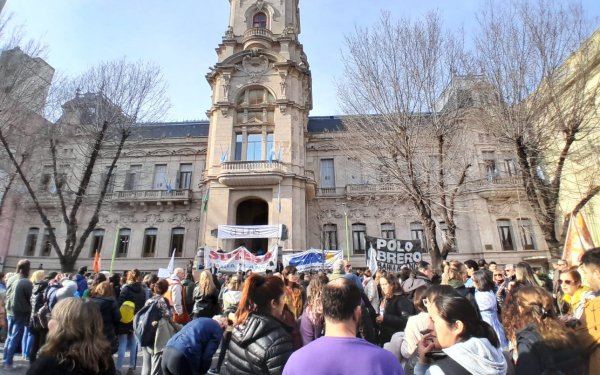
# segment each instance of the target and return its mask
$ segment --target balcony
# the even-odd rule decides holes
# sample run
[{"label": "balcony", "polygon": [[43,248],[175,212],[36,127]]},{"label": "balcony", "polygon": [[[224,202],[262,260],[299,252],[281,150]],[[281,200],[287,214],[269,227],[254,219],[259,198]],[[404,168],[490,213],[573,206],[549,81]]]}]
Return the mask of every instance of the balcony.
[{"label": "balcony", "polygon": [[282,163],[278,161],[230,161],[222,164],[220,173],[218,175],[218,179],[221,184],[228,186],[257,186],[276,185],[282,180],[284,175],[287,170],[286,166]]},{"label": "balcony", "polygon": [[329,187],[327,188],[318,188],[317,191],[317,196],[320,197],[342,197],[346,195],[346,188],[343,188]]},{"label": "balcony", "polygon": [[254,43],[258,43],[266,48],[271,48],[273,39],[273,33],[269,29],[263,28],[250,28],[244,32],[242,41],[245,50],[251,47]]},{"label": "balcony", "polygon": [[188,205],[192,198],[192,191],[188,189],[179,189],[170,191],[164,190],[142,190],[120,191],[105,194],[105,202],[114,203],[149,203],[153,202],[162,203],[160,202],[170,203],[181,202]]},{"label": "balcony", "polygon": [[401,195],[405,191],[400,184],[386,183],[382,183],[378,184],[362,184],[346,185],[346,193],[350,196],[373,195]]},{"label": "balcony", "polygon": [[480,179],[467,183],[467,190],[471,192],[477,193],[482,197],[487,199],[492,198],[504,198],[516,196],[517,193],[524,194],[523,190],[522,179],[518,176],[509,176],[507,177],[499,177]]}]

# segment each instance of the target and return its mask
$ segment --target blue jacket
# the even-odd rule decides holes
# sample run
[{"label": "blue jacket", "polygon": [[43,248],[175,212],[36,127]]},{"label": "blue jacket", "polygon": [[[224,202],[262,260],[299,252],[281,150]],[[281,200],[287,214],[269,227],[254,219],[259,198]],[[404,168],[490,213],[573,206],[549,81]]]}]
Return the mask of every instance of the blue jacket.
[{"label": "blue jacket", "polygon": [[190,364],[194,374],[204,374],[210,367],[212,358],[218,347],[223,336],[223,332],[219,324],[211,318],[197,318],[188,323],[167,342],[166,346],[182,352]]},{"label": "blue jacket", "polygon": [[80,297],[83,296],[84,291],[87,289],[88,289],[88,285],[87,281],[84,276],[80,275],[82,274],[77,274],[75,278],[78,288],[77,289],[78,292]]}]

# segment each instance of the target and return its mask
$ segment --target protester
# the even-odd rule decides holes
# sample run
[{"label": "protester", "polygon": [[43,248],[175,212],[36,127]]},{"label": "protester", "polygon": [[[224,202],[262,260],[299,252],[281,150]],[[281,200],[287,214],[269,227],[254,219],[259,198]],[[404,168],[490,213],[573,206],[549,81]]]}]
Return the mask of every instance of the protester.
[{"label": "protester", "polygon": [[567,375],[582,374],[584,367],[584,361],[577,341],[573,332],[564,325],[557,317],[552,296],[549,292],[538,286],[527,285],[519,288],[513,296],[511,304],[507,307],[503,320],[508,336],[516,350],[518,356],[516,360],[516,375],[551,373],[561,373]]},{"label": "protester", "polygon": [[416,314],[414,308],[411,302],[404,294],[396,277],[391,273],[381,277],[380,284],[384,297],[380,304],[380,309],[376,321],[379,325],[379,337],[381,345],[389,341],[394,333],[404,330],[409,316]]},{"label": "protester", "polygon": [[499,308],[502,309],[504,306],[507,295],[510,282],[515,279],[515,273],[513,264],[506,264],[504,267],[504,279],[502,283],[498,286],[496,294],[496,298],[498,303]]},{"label": "protester", "polygon": [[580,319],[583,313],[585,304],[587,301],[593,299],[594,295],[590,288],[582,285],[582,281],[580,273],[576,270],[569,270],[571,271],[562,272],[559,277],[558,283],[561,287],[563,304],[562,303],[563,310],[559,312],[567,315],[567,319],[569,318]]},{"label": "protester", "polygon": [[193,315],[194,319],[201,317],[210,318],[220,313],[220,308],[218,302],[218,298],[219,292],[215,286],[212,275],[209,270],[203,270],[200,274],[199,280],[194,290],[194,300]]},{"label": "protester", "polygon": [[400,346],[401,357],[407,359],[411,357],[417,348],[419,342],[423,335],[421,332],[425,331],[429,328],[430,320],[424,300],[427,300],[430,288],[431,287],[421,286],[415,290],[413,302],[417,315],[409,316],[404,333],[404,339]]},{"label": "protester", "polygon": [[31,298],[33,286],[31,282],[28,278],[30,270],[30,261],[22,258],[17,264],[16,273],[8,279],[6,297],[6,310],[8,322],[8,335],[4,347],[3,367],[7,370],[14,369],[13,358],[16,351],[21,342],[26,325],[28,325],[31,313]]},{"label": "protester", "polygon": [[372,276],[371,270],[367,269],[364,274],[364,279],[362,283],[364,291],[369,301],[375,310],[378,311],[380,303],[379,299],[378,288],[377,284]]},{"label": "protester", "polygon": [[[403,374],[402,368],[392,354],[376,346],[356,337],[358,324],[361,312],[361,294],[360,290],[353,281],[343,278],[339,278],[328,283],[323,290],[323,313],[325,317],[326,326],[325,336],[314,341],[294,353],[286,365],[283,374],[288,375],[303,374],[326,375],[358,374],[383,375],[399,375]],[[344,359],[340,361],[342,355]]]},{"label": "protester", "polygon": [[297,269],[292,266],[287,266],[282,270],[282,275],[284,279],[285,289],[285,303],[294,316],[294,319],[298,319],[302,313],[306,298],[302,288],[299,283],[299,278]]},{"label": "protester", "polygon": [[152,346],[141,346],[142,356],[142,375],[160,375],[162,372],[162,352],[168,341],[182,327],[172,321],[172,312],[169,303],[164,296],[167,292],[169,287],[168,283],[165,279],[161,279],[153,283],[153,291],[154,295],[146,301],[145,306],[155,302],[160,312],[160,319],[157,323],[157,327]]},{"label": "protester", "polygon": [[241,297],[241,283],[240,279],[237,275],[233,275],[229,280],[227,287],[227,291],[223,295],[223,309],[224,313],[235,313],[239,304]]},{"label": "protester", "polygon": [[8,326],[5,308],[6,290],[6,274],[0,271],[0,342],[4,342],[8,333],[6,331]]},{"label": "protester", "polygon": [[48,324],[49,331],[46,344],[41,348],[39,358],[33,362],[26,375],[116,375],[115,367],[110,350],[110,346],[102,333],[102,317],[96,304],[92,302],[85,302],[81,299],[73,298],[67,298],[57,303]]},{"label": "protester", "polygon": [[113,287],[115,296],[119,296],[120,295],[121,287],[121,278],[119,274],[117,273],[113,273],[113,274],[109,279],[110,282]]},{"label": "protester", "polygon": [[465,287],[468,288],[474,288],[473,283],[472,277],[473,273],[479,270],[479,266],[477,262],[473,260],[470,259],[464,262],[464,263],[468,277],[464,282]]},{"label": "protester", "polygon": [[[34,340],[32,329],[33,329],[31,322],[31,314],[30,318],[24,328],[21,346],[21,352],[23,360],[29,360],[30,351]],[[30,280],[34,289],[39,286],[40,282],[44,282],[44,270],[37,270],[32,273]],[[34,299],[34,294],[32,288],[32,295],[30,299],[31,308],[32,313],[34,310],[33,302],[31,303]],[[43,284],[47,286],[47,282]]]},{"label": "protester", "polygon": [[44,303],[47,303],[50,311],[52,311],[54,307],[58,301],[58,292],[62,287],[63,274],[59,272],[50,272],[48,280],[48,287],[45,293],[44,298]]},{"label": "protester", "polygon": [[515,280],[509,283],[509,291],[512,292],[523,286],[538,286],[534,276],[533,270],[529,264],[525,262],[519,262],[515,267]]},{"label": "protester", "polygon": [[155,274],[147,274],[143,277],[142,282],[142,286],[146,295],[146,300],[150,299],[153,295],[154,284],[159,280],[158,276]]},{"label": "protester", "polygon": [[178,375],[189,374],[196,375],[205,374],[210,367],[212,358],[216,351],[222,338],[227,322],[224,317],[219,316],[214,319],[202,317],[195,319],[186,325],[168,341],[163,351],[162,358],[162,370],[164,375]]},{"label": "protester", "polygon": [[[196,283],[194,279],[193,272],[193,267],[187,267],[190,269],[186,269],[186,273],[185,277],[181,282],[184,291],[185,297],[185,304],[187,312],[190,316],[193,314],[194,304],[194,299],[195,285]],[[214,280],[219,280],[215,277],[212,283],[216,285],[216,289],[218,290],[218,284],[214,282]],[[211,274],[211,278],[215,275]],[[151,292],[151,288],[149,291]]]},{"label": "protester", "polygon": [[494,267],[494,270],[492,274],[493,280],[495,285],[494,288],[496,292],[498,291],[500,286],[504,283],[505,279],[504,280],[504,275],[501,269],[497,267]]},{"label": "protester", "polygon": [[[425,334],[418,344],[419,362],[415,368],[415,375],[451,374],[456,375],[468,374],[489,375],[502,375],[507,373],[507,362],[501,350],[495,333],[491,327],[479,318],[475,309],[463,296],[452,291],[440,294],[427,305],[428,312],[433,322],[434,333]],[[432,362],[429,355],[434,349],[438,343],[446,357]]]},{"label": "protester", "polygon": [[181,283],[181,281],[185,275],[185,271],[181,268],[175,268],[173,274],[166,280],[169,284],[169,289],[165,295],[166,300],[167,299],[174,310],[173,320],[180,324],[186,324],[190,319],[185,302],[186,293]]},{"label": "protester", "polygon": [[489,324],[494,330],[500,343],[500,347],[504,350],[508,350],[508,342],[502,325],[498,318],[497,300],[494,291],[494,284],[489,275],[485,270],[479,270],[472,274],[473,284],[476,289],[475,298],[482,320]]},{"label": "protester", "polygon": [[30,302],[31,306],[31,313],[28,326],[29,328],[28,342],[24,345],[22,345],[22,354],[27,357],[31,362],[35,361],[40,347],[45,341],[47,330],[47,328],[35,324],[35,314],[44,306],[44,295],[48,286],[48,280],[46,280],[44,270],[38,270],[33,273],[31,279],[33,286]]},{"label": "protester", "polygon": [[74,281],[75,281],[77,285],[77,289],[78,297],[82,297],[84,296],[84,292],[88,289],[88,284],[85,275],[88,269],[87,266],[82,266],[78,271],[78,275],[77,273],[74,277]]},{"label": "protester", "polygon": [[425,261],[421,261],[417,263],[417,270],[414,276],[411,275],[409,278],[402,282],[401,286],[405,293],[412,295],[416,289],[422,286],[428,286],[432,284],[431,279],[433,275],[433,271],[429,263]]},{"label": "protester", "polygon": [[589,357],[588,370],[588,374],[594,374],[600,367],[600,248],[595,248],[585,252],[581,259],[583,276],[592,290],[595,294],[595,298],[592,299],[585,304],[580,326],[576,328],[577,338],[578,342],[583,349],[583,353]]},{"label": "protester", "polygon": [[323,327],[324,321],[322,299],[323,288],[328,282],[326,276],[317,276],[312,279],[307,289],[307,304],[303,314],[301,317],[300,327],[300,331],[302,338],[302,342],[303,346],[315,340],[323,335]]},{"label": "protester", "polygon": [[121,316],[118,303],[113,294],[114,290],[108,281],[103,281],[96,286],[91,294],[90,301],[98,305],[102,317],[103,325],[103,332],[107,341],[109,342],[112,354],[117,353],[119,346],[119,340],[116,334],[116,328],[119,324]]},{"label": "protester", "polygon": [[[107,281],[107,279],[106,275],[102,273],[99,273],[95,275],[91,284],[84,292],[82,296],[83,300],[93,296],[93,293],[96,287],[102,282]],[[114,287],[111,295],[115,296],[114,291]]]},{"label": "protester", "polygon": [[[466,288],[465,282],[467,279],[468,272],[465,265],[457,261],[450,261],[448,265],[447,272],[448,285],[449,285],[459,294],[467,299],[473,306],[479,315],[478,305],[475,299],[475,288]],[[470,278],[467,280],[471,280]]]},{"label": "protester", "polygon": [[[132,375],[136,367],[137,359],[137,343],[134,335],[133,326],[133,321],[126,322],[122,321],[125,317],[121,313],[121,320],[117,327],[117,331],[119,343],[116,365],[117,371],[122,372],[123,363],[124,363],[125,352],[129,351],[130,356],[129,363],[129,367],[127,375]],[[139,269],[133,269],[127,273],[126,284],[121,288],[121,292],[118,298],[118,303],[121,308],[126,301],[134,303],[134,313],[136,313],[144,306],[146,299],[146,295],[142,287],[140,280],[141,275]]]},{"label": "protester", "polygon": [[343,277],[344,277],[351,280],[352,281],[362,290],[362,280],[353,272],[352,271],[352,267],[351,263],[347,260],[343,260],[344,270],[344,272]]},{"label": "protester", "polygon": [[[272,375],[281,374],[284,366],[293,350],[292,341],[290,335],[280,320],[285,304],[285,287],[282,279],[275,276],[265,277],[254,273],[245,282],[239,307],[235,315],[236,323],[226,357],[226,368],[229,373],[243,374],[267,373]],[[253,353],[249,357],[247,353]]]}]

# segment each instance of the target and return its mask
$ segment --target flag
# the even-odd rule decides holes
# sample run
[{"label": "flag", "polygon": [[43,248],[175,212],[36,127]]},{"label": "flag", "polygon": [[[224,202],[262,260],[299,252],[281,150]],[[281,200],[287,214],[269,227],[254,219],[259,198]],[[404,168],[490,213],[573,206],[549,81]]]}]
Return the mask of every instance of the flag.
[{"label": "flag", "polygon": [[203,198],[203,211],[206,212],[207,210],[208,205],[209,195],[210,188],[208,187]]},{"label": "flag", "polygon": [[223,151],[220,158],[220,162],[223,163],[227,162],[228,156],[228,150],[224,151]]},{"label": "flag", "polygon": [[378,268],[376,258],[376,251],[371,245],[368,251],[369,251],[369,257],[367,266],[371,271],[372,275],[376,275],[375,274]]},{"label": "flag", "polygon": [[172,255],[168,265],[167,268],[167,269],[169,272],[169,274],[173,274],[173,273],[175,266],[175,258],[174,260],[175,253],[175,249],[173,249]]},{"label": "flag", "polygon": [[563,253],[562,259],[568,262],[569,266],[579,266],[581,257],[585,251],[594,248],[594,243],[583,216],[580,212],[576,215],[571,215],[567,232]]},{"label": "flag", "polygon": [[94,273],[98,274],[100,272],[101,268],[101,262],[100,253],[97,249],[94,256],[93,269]]}]

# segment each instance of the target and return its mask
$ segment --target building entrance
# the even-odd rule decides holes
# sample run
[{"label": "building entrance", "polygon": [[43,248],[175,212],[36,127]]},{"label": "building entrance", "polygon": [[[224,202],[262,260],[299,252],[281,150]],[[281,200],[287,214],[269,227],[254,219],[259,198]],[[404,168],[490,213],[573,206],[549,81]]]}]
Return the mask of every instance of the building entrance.
[{"label": "building entrance", "polygon": [[[237,208],[236,215],[236,225],[268,225],[268,203],[259,199],[249,199],[240,203]],[[235,247],[244,246],[250,251],[255,254],[260,253],[264,254],[268,249],[268,238],[259,238],[255,239],[235,239]]]}]

